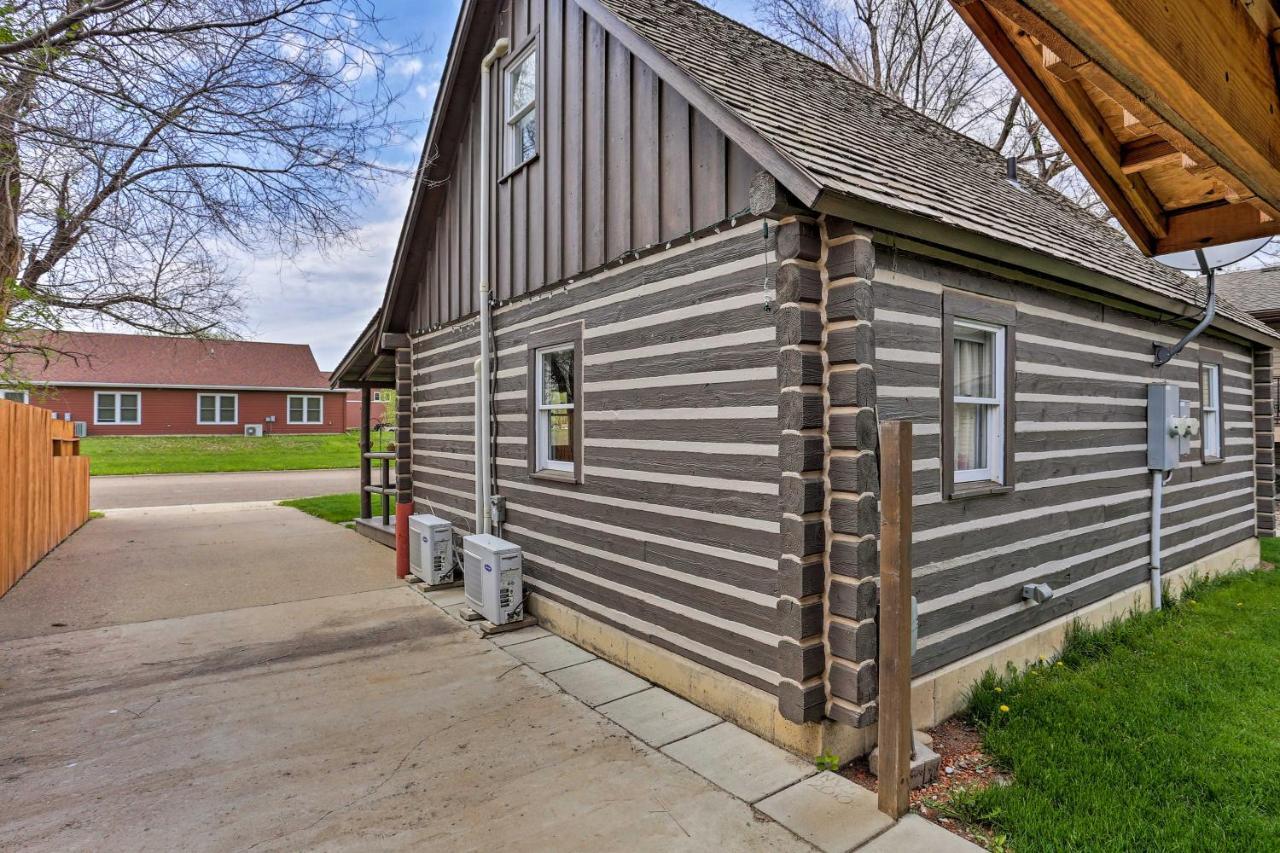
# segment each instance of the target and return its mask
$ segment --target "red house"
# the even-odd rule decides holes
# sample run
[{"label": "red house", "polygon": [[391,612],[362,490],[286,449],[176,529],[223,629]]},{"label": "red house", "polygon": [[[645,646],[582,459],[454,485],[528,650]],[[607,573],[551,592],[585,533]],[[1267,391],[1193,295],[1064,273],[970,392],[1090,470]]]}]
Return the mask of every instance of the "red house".
[{"label": "red house", "polygon": [[[387,402],[394,399],[394,391],[389,389],[375,389],[371,395],[371,403],[369,415],[369,423],[372,428],[391,423],[391,419],[387,413]],[[345,429],[353,430],[360,428],[361,406],[360,390],[341,387],[334,390],[345,392]],[[331,372],[326,371],[322,373],[327,383],[331,376]]]},{"label": "red house", "polygon": [[89,435],[242,434],[257,428],[264,434],[335,433],[346,429],[345,393],[331,391],[308,345],[180,338],[106,333],[66,332],[49,339],[46,345],[66,353],[46,366],[39,357],[27,356],[18,360],[17,375],[30,389],[6,389],[2,396],[50,409],[59,418],[85,423]]}]

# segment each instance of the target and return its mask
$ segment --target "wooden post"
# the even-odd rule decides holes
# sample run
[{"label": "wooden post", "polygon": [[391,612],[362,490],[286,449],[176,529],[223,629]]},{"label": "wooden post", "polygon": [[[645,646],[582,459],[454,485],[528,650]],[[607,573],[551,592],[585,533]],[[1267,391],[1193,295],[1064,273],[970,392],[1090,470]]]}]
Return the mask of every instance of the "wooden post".
[{"label": "wooden post", "polygon": [[878,730],[879,766],[878,804],[881,810],[896,820],[905,814],[909,808],[910,767],[912,747],[911,706],[911,620],[912,435],[910,421],[889,421],[880,424],[879,435],[881,470],[879,677]]},{"label": "wooden post", "polygon": [[360,517],[366,519],[372,518],[371,497],[368,488],[371,484],[371,461],[367,456],[371,452],[370,429],[371,405],[371,389],[365,385],[361,390],[360,413],[361,418],[359,442],[360,452]]},{"label": "wooden post", "polygon": [[395,532],[397,577],[403,579],[409,575],[409,536],[408,523],[412,510],[412,370],[412,353],[406,336],[401,347],[396,349],[396,454],[396,525]]}]

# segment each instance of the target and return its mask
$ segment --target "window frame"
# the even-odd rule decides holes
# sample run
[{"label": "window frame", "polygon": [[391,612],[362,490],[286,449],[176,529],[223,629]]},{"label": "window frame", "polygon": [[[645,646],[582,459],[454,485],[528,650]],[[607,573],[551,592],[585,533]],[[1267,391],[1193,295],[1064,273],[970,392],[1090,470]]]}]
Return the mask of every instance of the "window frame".
[{"label": "window frame", "polygon": [[[579,321],[530,334],[526,340],[527,358],[527,397],[528,423],[526,444],[527,470],[530,477],[577,483],[583,483],[584,412],[583,391],[583,324]],[[572,349],[574,356],[573,380],[574,386],[573,413],[571,436],[574,458],[572,464],[544,464],[542,449],[542,412],[567,408],[563,406],[546,407],[541,404],[541,356],[545,353]]]},{"label": "window frame", "polygon": [[[1201,350],[1197,367],[1197,382],[1200,458],[1201,464],[1218,464],[1224,461],[1225,438],[1224,433],[1225,426],[1223,408],[1223,381],[1222,356]],[[1215,381],[1216,398],[1214,407],[1217,445],[1216,454],[1210,454],[1206,446],[1207,431],[1206,404],[1204,397],[1204,387],[1203,376],[1206,369],[1210,369]]]},{"label": "window frame", "polygon": [[[503,61],[500,77],[500,117],[502,125],[501,161],[502,167],[499,182],[503,182],[538,159],[543,148],[543,122],[540,107],[543,93],[542,78],[543,59],[540,54],[538,34],[536,30]],[[529,104],[515,113],[511,112],[511,84],[513,73],[531,56],[535,57],[534,82],[533,96]],[[515,123],[532,111],[534,115],[535,131],[534,152],[528,157],[517,160]]]},{"label": "window frame", "polygon": [[[134,426],[143,424],[143,394],[139,391],[94,391],[93,425],[116,426]],[[121,416],[121,409],[120,398],[124,395],[131,395],[136,397],[136,420],[130,421],[122,421]],[[113,407],[115,419],[110,421],[101,421],[100,416],[100,399],[104,396],[111,396],[115,398]]]},{"label": "window frame", "polygon": [[18,394],[22,395],[22,400],[10,400],[10,402],[18,402],[24,404],[30,404],[30,391],[23,389],[0,389],[0,399],[8,400],[10,394]]},{"label": "window frame", "polygon": [[[239,424],[238,393],[210,392],[199,392],[196,396],[196,425],[213,425],[234,426]],[[215,420],[209,421],[202,418],[202,398],[211,397],[215,400],[214,408]],[[221,400],[228,397],[232,399],[232,409],[233,419],[229,421],[221,420]]]},{"label": "window frame", "polygon": [[[324,394],[288,394],[286,401],[286,424],[291,425],[324,425]],[[306,400],[313,399],[319,400],[318,419],[313,421],[307,419],[307,407]],[[292,414],[292,399],[299,399],[303,400],[302,412],[303,420],[294,420]]]},{"label": "window frame", "polygon": [[[945,500],[1009,493],[1016,488],[1015,454],[1016,390],[1016,307],[1013,302],[946,288],[942,300],[942,351],[940,361],[941,471],[941,492]],[[989,424],[988,468],[972,472],[957,472],[955,466],[955,411],[956,407],[954,349],[957,326],[996,333],[995,398],[963,398],[960,403],[973,402],[996,407]],[[996,399],[996,404],[986,403],[986,399]]]}]

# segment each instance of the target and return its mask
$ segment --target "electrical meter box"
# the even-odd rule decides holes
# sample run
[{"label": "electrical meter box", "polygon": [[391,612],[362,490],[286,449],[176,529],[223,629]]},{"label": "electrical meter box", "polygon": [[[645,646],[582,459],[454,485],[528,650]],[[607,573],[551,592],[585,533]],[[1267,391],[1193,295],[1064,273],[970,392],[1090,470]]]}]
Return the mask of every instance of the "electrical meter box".
[{"label": "electrical meter box", "polygon": [[1190,415],[1190,403],[1179,399],[1179,386],[1170,383],[1160,382],[1148,385],[1148,467],[1153,470],[1167,472],[1176,469],[1182,454],[1189,452],[1191,438],[1199,432],[1199,422]]}]

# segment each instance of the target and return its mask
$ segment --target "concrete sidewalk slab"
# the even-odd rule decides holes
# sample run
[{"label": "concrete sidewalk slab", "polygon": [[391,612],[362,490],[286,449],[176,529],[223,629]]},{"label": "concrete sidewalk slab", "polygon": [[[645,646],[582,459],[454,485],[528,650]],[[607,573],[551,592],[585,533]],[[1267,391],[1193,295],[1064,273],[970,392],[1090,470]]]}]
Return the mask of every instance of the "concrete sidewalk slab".
[{"label": "concrete sidewalk slab", "polygon": [[458,587],[444,589],[424,592],[426,598],[438,607],[445,609],[457,605],[465,603],[465,594],[463,589]]},{"label": "concrete sidewalk slab", "polygon": [[0,640],[247,607],[397,586],[393,553],[354,532],[288,508],[266,503],[122,510],[89,522],[45,558],[0,600]]},{"label": "concrete sidewalk slab", "polygon": [[653,687],[639,693],[602,705],[597,709],[641,740],[653,747],[661,747],[709,728],[722,722],[719,717],[661,688]]},{"label": "concrete sidewalk slab", "polygon": [[907,814],[889,830],[859,849],[859,853],[903,853],[907,851],[921,851],[925,853],[980,853],[983,848],[960,837],[916,814]]},{"label": "concrete sidewalk slab", "polygon": [[539,626],[532,626],[512,631],[496,633],[488,637],[489,641],[500,647],[504,647],[552,635],[548,630]]},{"label": "concrete sidewalk slab", "polygon": [[605,703],[645,690],[651,685],[646,681],[604,660],[595,659],[551,672],[547,675],[566,692],[593,708]]},{"label": "concrete sidewalk slab", "polygon": [[290,471],[241,472],[92,477],[90,483],[91,505],[93,509],[104,510],[127,507],[145,507],[254,501],[272,501],[322,495],[356,492],[360,489],[358,468]]},{"label": "concrete sidewalk slab", "polygon": [[6,769],[0,824],[0,848],[37,852],[72,850],[381,850],[707,851],[802,851],[810,848],[779,825],[754,819],[751,808],[660,753],[644,747],[619,728],[459,625],[404,587],[46,636],[0,643],[6,688],[0,694],[0,762]]},{"label": "concrete sidewalk slab", "polygon": [[684,764],[695,772],[749,803],[754,803],[817,772],[815,766],[727,721],[708,729],[663,747],[662,751]]},{"label": "concrete sidewalk slab", "polygon": [[511,645],[504,650],[537,672],[546,673],[595,659],[593,654],[557,636],[547,636],[530,642]]},{"label": "concrete sidewalk slab", "polygon": [[[894,825],[893,820],[879,810],[876,794],[833,772],[825,771],[784,789],[756,804],[757,809],[811,843],[825,853],[845,853],[856,848]],[[918,849],[933,852],[932,848],[897,847],[898,852]]]}]

